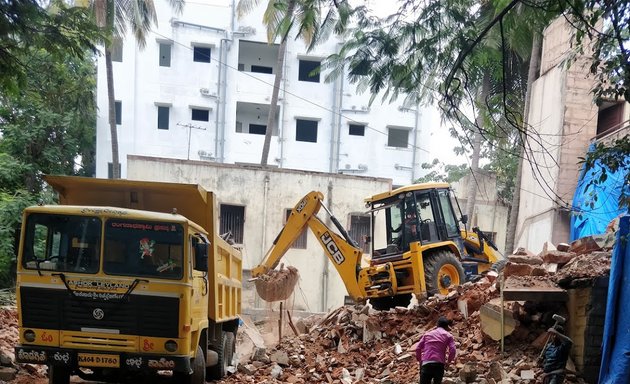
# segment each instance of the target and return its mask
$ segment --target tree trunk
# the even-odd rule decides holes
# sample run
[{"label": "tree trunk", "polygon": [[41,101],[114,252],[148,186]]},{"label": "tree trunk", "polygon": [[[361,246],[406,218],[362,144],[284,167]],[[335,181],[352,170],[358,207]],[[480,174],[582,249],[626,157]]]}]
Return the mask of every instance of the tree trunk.
[{"label": "tree trunk", "polygon": [[530,100],[532,85],[536,79],[540,64],[541,36],[535,32],[532,41],[532,48],[528,73],[526,93],[524,100],[524,104],[523,123],[520,135],[520,155],[518,163],[514,189],[513,199],[510,211],[507,230],[505,252],[513,252],[516,240],[516,230],[519,210],[521,189],[522,173],[525,151],[525,142],[527,138],[528,121],[530,105]]},{"label": "tree trunk", "polygon": [[[267,166],[270,148],[270,144],[274,126],[276,123],[276,114],[278,110],[278,97],[283,74],[284,60],[286,49],[287,40],[288,36],[282,36],[281,42],[279,47],[277,61],[275,70],[276,70],[269,112],[262,153],[261,162],[262,167]],[[296,0],[291,0],[288,5],[287,12],[287,17],[292,18],[293,13],[295,8]]]},{"label": "tree trunk", "polygon": [[114,78],[113,80],[113,66],[111,54],[111,45],[107,44],[105,48],[105,56],[107,80],[108,100],[109,107],[108,118],[110,127],[112,155],[112,178],[116,179],[120,178],[120,170],[118,140],[117,133],[115,109]]},{"label": "tree trunk", "polygon": [[482,82],[482,89],[477,101],[478,107],[478,113],[476,119],[476,123],[477,129],[474,133],[472,145],[473,145],[473,151],[471,159],[471,177],[468,184],[468,190],[466,206],[466,213],[468,216],[470,222],[472,222],[478,186],[478,179],[479,161],[481,149],[482,137],[481,131],[484,121],[483,111],[485,111],[486,99],[490,91],[490,78],[488,72],[485,73]]}]

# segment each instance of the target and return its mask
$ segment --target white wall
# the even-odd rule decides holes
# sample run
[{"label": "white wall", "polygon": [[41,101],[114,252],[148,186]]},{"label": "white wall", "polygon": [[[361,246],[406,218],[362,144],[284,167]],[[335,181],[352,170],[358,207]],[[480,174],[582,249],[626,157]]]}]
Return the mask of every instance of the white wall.
[{"label": "white wall", "polygon": [[[222,155],[224,163],[259,162],[262,149],[262,136],[235,134],[236,101],[269,104],[274,75],[238,71],[239,55],[239,40],[266,42],[266,32],[261,23],[262,6],[240,19],[234,17],[231,0],[199,0],[187,3],[182,15],[172,15],[167,0],[160,0],[156,2],[159,25],[148,35],[145,49],[140,50],[130,35],[125,38],[123,63],[114,62],[115,98],[122,101],[122,124],[118,127],[122,176],[126,175],[126,155],[133,154],[185,159],[188,155],[188,128],[180,126],[190,124],[204,129],[193,129],[190,142],[190,159],[199,159],[199,150],[218,158]],[[272,139],[269,163],[280,167],[328,172],[349,168],[362,175],[392,178],[395,185],[408,184],[422,172],[420,164],[429,160],[427,153],[415,147],[430,148],[428,121],[434,121],[435,110],[420,108],[418,115],[413,111],[400,111],[402,100],[389,104],[381,104],[378,97],[372,106],[368,106],[369,94],[358,95],[345,78],[329,83],[323,82],[327,72],[322,73],[320,84],[298,81],[299,59],[321,59],[336,51],[340,45],[334,37],[308,53],[303,43],[291,36],[288,40],[280,104],[279,136]],[[111,143],[107,121],[107,99],[104,58],[100,56],[98,63],[97,177],[107,177],[107,164],[111,159]],[[295,120],[298,116],[319,119],[317,143],[295,142]],[[387,148],[387,126],[418,127],[418,135],[410,134],[408,148]],[[156,102],[170,104],[170,130],[158,132]],[[212,46],[212,63],[192,62],[194,43]],[[172,40],[171,67],[159,67],[159,42]],[[208,124],[190,120],[190,105],[212,108]],[[222,101],[218,99],[220,89],[219,78],[221,49],[226,46],[225,75],[226,94]],[[355,121],[369,123],[364,136],[348,136],[348,123]],[[260,49],[242,54],[269,62],[271,48],[266,52]],[[202,87],[208,90],[206,96],[199,92]],[[367,170],[358,170],[359,165],[367,165]],[[242,34],[237,31],[253,31],[253,34]],[[219,103],[225,103],[225,116]],[[173,17],[180,23],[171,23]]]},{"label": "white wall", "polygon": [[[127,174],[130,179],[190,183],[197,183],[216,193],[220,204],[240,205],[245,207],[245,217],[243,251],[243,267],[248,270],[259,264],[283,225],[286,209],[290,209],[309,191],[318,190],[325,194],[326,203],[332,198],[332,211],[342,224],[348,228],[350,213],[365,212],[364,198],[391,189],[391,180],[382,178],[362,177],[281,169],[266,169],[220,164],[208,162],[176,160],[135,156],[129,156],[127,160]],[[306,249],[290,249],[282,260],[287,265],[295,265],[300,272],[299,289],[294,296],[294,308],[312,311],[326,311],[342,304],[347,292],[339,276],[325,255],[315,237],[309,231]],[[318,216],[325,221],[326,215],[322,210]],[[324,282],[324,274],[328,270],[328,284]],[[248,305],[247,298],[242,305]],[[326,303],[322,300],[326,294]]]}]

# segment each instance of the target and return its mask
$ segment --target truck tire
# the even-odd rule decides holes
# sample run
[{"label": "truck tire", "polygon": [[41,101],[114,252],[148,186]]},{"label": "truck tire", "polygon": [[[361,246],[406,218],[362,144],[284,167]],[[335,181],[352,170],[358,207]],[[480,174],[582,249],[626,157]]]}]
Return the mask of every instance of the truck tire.
[{"label": "truck tire", "polygon": [[226,332],[225,337],[226,341],[225,362],[224,360],[225,366],[225,371],[226,376],[229,372],[227,370],[227,369],[232,363],[233,358],[234,356],[236,345],[235,334],[232,332]]},{"label": "truck tire", "polygon": [[183,372],[173,372],[173,378],[175,383],[190,384],[205,384],[206,374],[205,359],[204,354],[201,347],[198,345],[195,357],[191,363],[191,367],[193,371],[192,374],[190,374]]},{"label": "truck tire", "polygon": [[209,379],[218,380],[224,377],[227,373],[227,369],[231,362],[233,355],[235,339],[234,338],[234,333],[223,331],[221,333],[218,345],[213,345],[212,349],[218,353],[218,361],[216,365],[211,367],[206,368],[206,374]]},{"label": "truck tire", "polygon": [[431,254],[424,259],[424,270],[427,294],[429,296],[436,294],[447,294],[449,286],[454,286],[462,284],[465,280],[465,274],[461,263],[451,251],[442,250]]},{"label": "truck tire", "polygon": [[69,384],[70,380],[70,369],[66,367],[61,366],[49,365],[48,368],[48,372],[49,384]]}]

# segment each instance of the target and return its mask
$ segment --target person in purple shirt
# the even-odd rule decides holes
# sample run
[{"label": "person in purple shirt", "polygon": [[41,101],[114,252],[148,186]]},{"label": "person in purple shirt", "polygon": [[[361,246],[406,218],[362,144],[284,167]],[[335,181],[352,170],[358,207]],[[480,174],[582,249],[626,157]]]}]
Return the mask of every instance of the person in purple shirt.
[{"label": "person in purple shirt", "polygon": [[[416,348],[416,358],[420,364],[420,384],[440,384],[444,375],[445,367],[454,362],[456,357],[456,350],[453,336],[448,332],[451,321],[444,317],[440,317],[437,322],[437,327],[423,334]],[[448,351],[448,359],[447,356],[447,349]]]}]

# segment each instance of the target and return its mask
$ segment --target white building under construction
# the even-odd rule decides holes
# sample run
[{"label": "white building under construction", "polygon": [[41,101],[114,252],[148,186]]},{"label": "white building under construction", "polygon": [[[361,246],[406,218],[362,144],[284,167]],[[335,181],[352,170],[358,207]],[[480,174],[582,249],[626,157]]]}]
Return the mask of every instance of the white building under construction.
[{"label": "white building under construction", "polygon": [[[114,51],[114,81],[122,178],[127,176],[127,155],[157,156],[175,159],[200,160],[231,164],[260,163],[279,45],[267,44],[266,29],[262,23],[262,7],[239,19],[235,11],[237,0],[188,0],[182,14],[174,15],[166,0],[155,0],[159,23],[149,35],[144,49],[140,49],[131,35],[116,43]],[[278,123],[274,128],[268,164],[282,168],[391,178],[394,185],[408,184],[419,176],[422,163],[428,161],[429,121],[437,121],[436,112],[412,106],[403,108],[403,99],[391,104],[382,103],[379,97],[369,106],[370,94],[359,95],[344,75],[326,83],[327,71],[314,75],[313,70],[329,55],[338,51],[341,42],[334,36],[308,53],[302,41],[289,37],[286,53],[277,119]],[[111,149],[104,56],[100,56],[98,65],[97,177],[107,177],[111,172]]]}]

